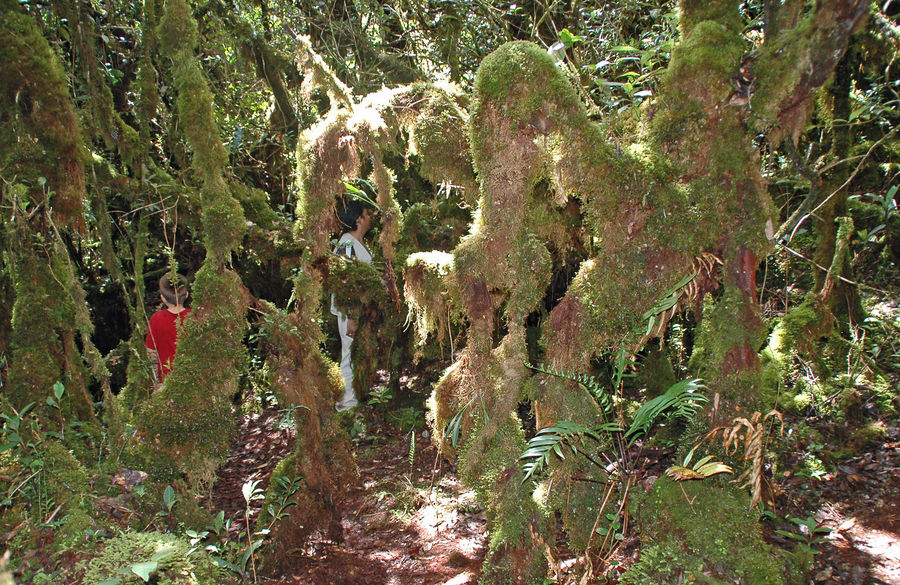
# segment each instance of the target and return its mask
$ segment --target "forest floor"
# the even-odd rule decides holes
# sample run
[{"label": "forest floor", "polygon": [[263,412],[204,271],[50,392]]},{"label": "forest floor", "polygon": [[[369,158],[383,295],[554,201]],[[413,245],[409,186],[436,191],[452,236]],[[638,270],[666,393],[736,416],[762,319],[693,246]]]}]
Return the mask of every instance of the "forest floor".
[{"label": "forest floor", "polygon": [[[352,432],[359,474],[357,483],[349,487],[343,506],[343,542],[314,541],[297,559],[289,574],[260,576],[260,584],[349,585],[475,585],[486,549],[485,520],[471,493],[461,486],[451,465],[437,454],[425,431],[416,430],[413,457],[410,463],[411,436],[386,420],[376,407],[364,406],[357,412]],[[820,540],[811,547],[817,551],[806,581],[811,584],[900,585],[900,428],[894,423],[888,425],[886,441],[877,442],[834,467],[833,471],[810,477],[800,471],[804,460],[799,451],[777,486],[779,515],[763,523],[764,537],[774,545],[792,549],[803,541]],[[214,489],[216,507],[235,520],[231,530],[240,532],[244,506],[241,486],[250,479],[261,479],[266,485],[275,462],[292,450],[293,430],[279,425],[280,414],[268,410],[245,418],[233,452]],[[606,583],[616,583],[614,575],[640,556],[636,538],[627,538],[616,559],[620,566],[609,574]],[[797,521],[812,517],[817,527],[811,535]],[[796,536],[786,539],[784,532],[792,532]]]},{"label": "forest floor", "polygon": [[[356,417],[367,422],[357,426],[353,439],[359,473],[358,481],[349,487],[342,505],[343,542],[315,541],[297,557],[291,574],[269,575],[259,580],[261,584],[350,585],[474,585],[485,553],[485,519],[474,500],[474,494],[461,486],[450,466],[436,451],[424,431],[416,430],[414,447],[409,432],[402,432],[387,422],[370,407],[363,407]],[[271,410],[246,417],[227,465],[220,473],[214,492],[215,505],[233,519],[232,532],[244,530],[242,485],[249,479],[262,479],[266,485],[274,463],[290,452],[294,431],[279,427],[280,414]]]}]

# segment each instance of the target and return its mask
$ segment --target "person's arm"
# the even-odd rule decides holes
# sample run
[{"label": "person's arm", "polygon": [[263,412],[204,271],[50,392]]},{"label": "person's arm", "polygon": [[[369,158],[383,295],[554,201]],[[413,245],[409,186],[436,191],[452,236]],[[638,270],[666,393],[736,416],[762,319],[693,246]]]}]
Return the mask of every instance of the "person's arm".
[{"label": "person's arm", "polygon": [[153,322],[151,317],[151,320],[148,324],[148,331],[145,340],[145,347],[150,365],[154,384],[157,386],[161,384],[159,373],[159,355],[157,349],[156,341],[153,328]]},{"label": "person's arm", "polygon": [[155,384],[158,385],[162,382],[159,379],[159,357],[158,352],[154,349],[147,348],[147,352],[148,358],[150,362],[153,379]]},{"label": "person's arm", "polygon": [[[332,314],[336,315],[339,320],[346,320],[347,325],[346,332],[347,336],[352,337],[356,334],[357,325],[354,319],[341,310],[336,307],[334,303],[334,296],[332,293]],[[346,241],[338,244],[334,251],[338,255],[343,256],[351,260],[355,260],[356,255],[352,241]]]}]

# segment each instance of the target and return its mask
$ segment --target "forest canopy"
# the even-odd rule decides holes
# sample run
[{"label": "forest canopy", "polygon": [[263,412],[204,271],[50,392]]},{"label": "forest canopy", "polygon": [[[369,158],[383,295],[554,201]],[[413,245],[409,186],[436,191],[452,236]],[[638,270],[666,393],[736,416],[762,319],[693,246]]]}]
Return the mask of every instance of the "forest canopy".
[{"label": "forest canopy", "polygon": [[[271,571],[283,570],[313,536],[341,539],[341,502],[356,476],[352,417],[333,410],[343,389],[331,303],[351,313],[360,325],[352,346],[356,393],[377,411],[415,404],[427,417],[432,442],[476,495],[487,519],[490,545],[480,574],[483,583],[541,583],[559,577],[562,549],[576,556],[579,580],[606,575],[619,522],[633,517],[642,552],[622,583],[668,582],[678,565],[718,576],[706,582],[793,583],[808,565],[807,550],[784,551],[761,538],[758,511],[774,508],[778,452],[776,422],[814,410],[847,423],[830,439],[863,446],[897,419],[900,366],[898,152],[898,4],[839,0],[767,2],[524,2],[152,0],[140,2],[0,0],[0,452],[0,527],[17,579],[35,583],[51,574],[22,561],[50,535],[53,564],[89,541],[96,552],[66,579],[111,584],[117,557],[166,541],[168,579],[186,569],[202,584],[249,577],[257,549]],[[276,404],[297,433],[294,447],[256,499],[279,511],[258,544],[235,543],[229,554],[191,555],[192,538],[217,517],[209,496],[244,415]],[[145,341],[163,278],[188,277],[192,312],[184,321],[171,374],[157,381]],[[332,254],[341,229],[335,206],[354,198],[379,212],[367,244],[375,257],[371,266]],[[635,454],[648,447],[665,451],[675,470],[638,494]],[[137,532],[101,502],[115,494],[147,530]],[[413,370],[430,380],[427,404],[403,384]],[[707,534],[691,517],[726,518],[720,533]]]}]

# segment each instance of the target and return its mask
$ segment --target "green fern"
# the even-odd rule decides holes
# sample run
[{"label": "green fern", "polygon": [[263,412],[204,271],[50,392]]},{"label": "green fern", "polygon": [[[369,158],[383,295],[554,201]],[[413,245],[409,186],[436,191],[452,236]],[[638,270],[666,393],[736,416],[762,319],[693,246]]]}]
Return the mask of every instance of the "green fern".
[{"label": "green fern", "polygon": [[600,433],[621,432],[621,428],[611,423],[605,423],[594,428],[589,428],[576,423],[561,421],[554,425],[540,429],[534,437],[528,442],[526,450],[519,458],[522,462],[523,483],[533,475],[542,471],[547,465],[554,454],[563,461],[567,450],[575,454],[580,453],[594,463],[600,465],[578,447],[585,437],[589,437],[600,443],[605,442]]},{"label": "green fern", "polygon": [[449,440],[452,447],[456,448],[459,440],[463,418],[464,418],[468,410],[474,402],[474,397],[473,397],[459,409],[449,421],[444,430],[443,436],[444,442]]},{"label": "green fern", "polygon": [[675,306],[684,294],[683,287],[697,276],[697,271],[686,276],[659,298],[655,302],[653,306],[642,314],[641,319],[647,321],[647,325],[645,335],[649,335],[656,323],[657,316],[671,309]]},{"label": "green fern", "polygon": [[[613,410],[613,399],[611,395],[601,383],[596,380],[593,376],[585,374],[576,374],[555,368],[541,365],[534,365],[526,362],[525,366],[541,373],[557,377],[575,382],[592,395],[605,414],[610,414]],[[621,361],[624,363],[624,357]],[[618,378],[621,379],[621,373]]]},{"label": "green fern", "polygon": [[698,391],[705,387],[700,379],[682,380],[674,384],[663,394],[643,404],[634,415],[634,420],[625,435],[631,445],[640,435],[646,434],[661,415],[669,410],[667,418],[691,418],[697,410],[708,399]]}]

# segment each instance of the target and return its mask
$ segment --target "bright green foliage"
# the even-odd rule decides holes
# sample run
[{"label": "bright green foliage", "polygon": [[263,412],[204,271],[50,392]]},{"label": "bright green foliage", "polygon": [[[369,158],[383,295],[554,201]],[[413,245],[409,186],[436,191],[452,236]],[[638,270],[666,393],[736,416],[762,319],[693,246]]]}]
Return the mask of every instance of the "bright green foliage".
[{"label": "bright green foliage", "polygon": [[150,582],[160,585],[219,585],[222,581],[222,573],[203,550],[174,535],[155,532],[128,532],[107,541],[101,554],[89,561],[84,578],[85,585],[140,585]]}]

